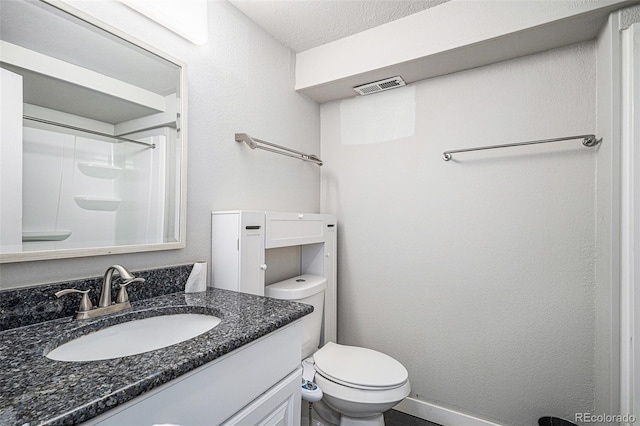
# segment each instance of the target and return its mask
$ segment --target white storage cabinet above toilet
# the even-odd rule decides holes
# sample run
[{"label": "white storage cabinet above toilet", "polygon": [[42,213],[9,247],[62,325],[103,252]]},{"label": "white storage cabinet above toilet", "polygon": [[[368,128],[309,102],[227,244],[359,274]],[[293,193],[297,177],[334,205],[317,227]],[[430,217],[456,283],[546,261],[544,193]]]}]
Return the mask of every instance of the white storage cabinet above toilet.
[{"label": "white storage cabinet above toilet", "polygon": [[265,212],[266,229],[265,238],[265,248],[272,248],[293,246],[317,243],[324,243],[326,240],[326,234],[331,221],[331,216],[322,214],[294,213],[272,212]]},{"label": "white storage cabinet above toilet", "polygon": [[337,297],[336,276],[337,222],[334,215],[328,214],[254,211],[213,211],[212,216],[212,286],[225,289],[264,296],[265,272],[269,265],[265,263],[265,249],[300,246],[301,250],[301,262],[299,274],[311,274],[326,277],[327,287],[325,295],[325,309],[327,314],[324,319],[322,344],[337,340]]}]

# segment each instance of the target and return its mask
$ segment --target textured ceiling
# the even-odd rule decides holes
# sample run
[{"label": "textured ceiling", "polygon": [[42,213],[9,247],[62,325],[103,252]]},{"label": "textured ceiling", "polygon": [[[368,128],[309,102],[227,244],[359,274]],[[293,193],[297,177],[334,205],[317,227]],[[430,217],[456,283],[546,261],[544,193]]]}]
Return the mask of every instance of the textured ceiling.
[{"label": "textured ceiling", "polygon": [[297,53],[386,23],[421,11],[450,0],[257,0],[230,0],[231,3],[283,44]]}]

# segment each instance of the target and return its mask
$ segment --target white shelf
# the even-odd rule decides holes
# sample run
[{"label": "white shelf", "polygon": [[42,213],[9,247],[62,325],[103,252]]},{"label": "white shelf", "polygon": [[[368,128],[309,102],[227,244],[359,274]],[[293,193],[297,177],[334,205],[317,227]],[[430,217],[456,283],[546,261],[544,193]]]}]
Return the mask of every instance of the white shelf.
[{"label": "white shelf", "polygon": [[115,211],[119,206],[122,200],[115,198],[86,197],[82,196],[83,197],[77,196],[79,197],[74,197],[76,204],[80,207],[86,210],[101,211]]},{"label": "white shelf", "polygon": [[48,241],[62,241],[67,239],[73,232],[69,230],[58,230],[56,231],[22,231],[22,242]]},{"label": "white shelf", "polygon": [[67,88],[77,86],[84,89],[84,98],[93,99],[85,95],[87,90],[111,97],[155,112],[164,112],[167,108],[164,96],[86,68],[78,66],[8,42],[0,41],[0,56],[3,62],[35,73],[40,76],[58,82],[63,82],[71,84]]},{"label": "white shelf", "polygon": [[91,177],[102,179],[114,179],[118,176],[122,169],[122,168],[105,164],[82,162],[78,162],[77,165],[80,171],[85,175]]}]

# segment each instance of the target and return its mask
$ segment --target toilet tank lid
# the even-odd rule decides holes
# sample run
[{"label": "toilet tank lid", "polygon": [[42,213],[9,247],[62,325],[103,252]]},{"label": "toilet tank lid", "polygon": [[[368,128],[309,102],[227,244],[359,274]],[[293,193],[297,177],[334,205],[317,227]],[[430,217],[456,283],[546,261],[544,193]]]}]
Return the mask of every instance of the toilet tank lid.
[{"label": "toilet tank lid", "polygon": [[302,299],[316,294],[326,289],[326,278],[322,276],[308,274],[305,274],[272,284],[265,287],[265,296],[279,299],[294,300]]}]

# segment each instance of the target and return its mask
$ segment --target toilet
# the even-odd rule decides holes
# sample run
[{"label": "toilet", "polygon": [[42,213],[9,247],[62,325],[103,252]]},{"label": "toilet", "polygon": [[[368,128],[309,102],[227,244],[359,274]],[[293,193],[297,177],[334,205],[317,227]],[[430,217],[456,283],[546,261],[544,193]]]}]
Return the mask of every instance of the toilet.
[{"label": "toilet", "polygon": [[[314,305],[314,312],[302,318],[304,332],[302,348],[303,374],[303,400],[316,401],[313,405],[317,412],[324,421],[342,426],[384,426],[383,412],[391,408],[410,394],[410,384],[406,368],[399,362],[386,354],[366,348],[342,345],[329,342],[319,349],[324,307],[324,295],[326,287],[326,279],[321,276],[307,274],[265,286],[265,296],[299,302]],[[305,381],[315,382],[317,387]]]}]

